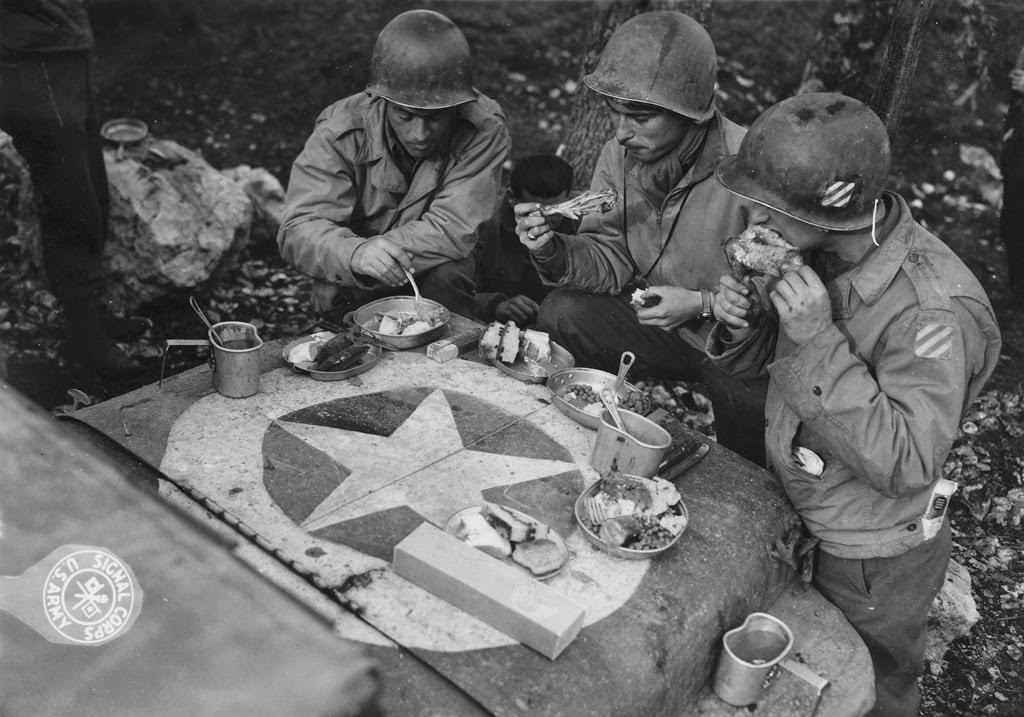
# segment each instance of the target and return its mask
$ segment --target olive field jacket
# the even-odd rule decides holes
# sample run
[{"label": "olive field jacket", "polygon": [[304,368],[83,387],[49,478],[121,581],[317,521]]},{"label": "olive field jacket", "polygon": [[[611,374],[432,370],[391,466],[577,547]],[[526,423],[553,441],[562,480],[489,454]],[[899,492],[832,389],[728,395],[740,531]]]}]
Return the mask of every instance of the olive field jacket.
[{"label": "olive field jacket", "polygon": [[447,150],[421,161],[408,183],[389,151],[385,126],[385,100],[361,92],[326,107],[316,121],[315,128],[292,167],[278,243],[283,259],[310,276],[345,286],[373,287],[368,278],[353,275],[350,262],[354,250],[371,237],[386,236],[411,254],[415,271],[421,272],[441,264],[470,257],[480,233],[492,218],[499,196],[502,166],[509,151],[510,140],[503,113],[497,103],[479,92],[476,100],[458,106],[453,132]]},{"label": "olive field jacket", "polygon": [[[827,284],[832,302],[833,325],[803,345],[795,345],[778,328],[777,321],[762,321],[761,328],[736,341],[722,323],[714,324],[706,349],[714,363],[741,376],[770,374],[766,408],[766,446],[769,466],[780,478],[794,506],[825,552],[844,558],[893,557],[923,543],[921,520],[968,405],[976,398],[998,362],[1001,340],[990,302],[978,281],[952,250],[914,221],[903,199],[887,193],[887,200],[899,218],[878,249]],[[814,451],[825,463],[820,476],[804,470],[792,455],[797,445]]]}]

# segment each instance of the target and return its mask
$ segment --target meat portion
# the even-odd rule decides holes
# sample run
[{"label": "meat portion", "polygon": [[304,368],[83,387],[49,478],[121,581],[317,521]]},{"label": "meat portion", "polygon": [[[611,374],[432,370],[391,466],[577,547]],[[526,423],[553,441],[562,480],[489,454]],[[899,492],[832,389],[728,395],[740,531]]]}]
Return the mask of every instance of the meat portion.
[{"label": "meat portion", "polygon": [[784,272],[796,269],[803,265],[801,253],[797,248],[787,242],[775,231],[763,225],[752,225],[737,236],[731,237],[724,242],[724,249],[735,279],[742,280],[751,275],[760,274],[780,279]]}]

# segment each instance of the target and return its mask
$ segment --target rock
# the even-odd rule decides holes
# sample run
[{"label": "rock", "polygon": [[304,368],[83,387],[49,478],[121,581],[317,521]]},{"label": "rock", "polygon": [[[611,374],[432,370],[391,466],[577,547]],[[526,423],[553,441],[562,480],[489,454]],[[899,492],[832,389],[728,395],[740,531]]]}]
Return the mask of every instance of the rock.
[{"label": "rock", "polygon": [[170,293],[192,288],[233,267],[239,255],[249,241],[253,214],[252,203],[239,184],[213,168],[198,154],[170,140],[148,139],[138,145],[123,150],[110,148],[104,150],[111,193],[111,214],[105,260],[110,276],[106,298],[115,310],[129,310]]},{"label": "rock", "polygon": [[253,231],[255,240],[262,240],[266,238],[276,242],[276,235],[284,214],[285,190],[281,183],[265,168],[253,168],[247,165],[240,166],[223,170],[224,174],[241,185],[253,204],[254,212]]},{"label": "rock", "polygon": [[949,645],[955,638],[968,634],[973,626],[980,618],[971,590],[971,578],[967,568],[951,558],[947,571],[945,582],[931,609],[928,619],[928,630],[925,659],[932,674],[940,675],[944,668],[944,657]]},{"label": "rock", "polygon": [[13,208],[13,216],[0,210],[0,241],[12,240],[23,249],[26,256],[37,267],[42,267],[42,252],[38,217],[34,204],[34,193],[26,162],[15,149],[10,136],[0,130],[0,208]]}]

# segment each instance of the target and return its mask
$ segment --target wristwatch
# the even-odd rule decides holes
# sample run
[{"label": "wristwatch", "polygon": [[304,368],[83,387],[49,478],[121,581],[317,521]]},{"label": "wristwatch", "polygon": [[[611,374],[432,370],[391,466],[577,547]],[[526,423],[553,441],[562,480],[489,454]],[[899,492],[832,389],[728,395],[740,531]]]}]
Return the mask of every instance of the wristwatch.
[{"label": "wristwatch", "polygon": [[710,320],[714,318],[712,309],[713,307],[713,298],[714,296],[711,290],[707,289],[700,289],[701,299],[701,311],[698,315],[699,320]]}]

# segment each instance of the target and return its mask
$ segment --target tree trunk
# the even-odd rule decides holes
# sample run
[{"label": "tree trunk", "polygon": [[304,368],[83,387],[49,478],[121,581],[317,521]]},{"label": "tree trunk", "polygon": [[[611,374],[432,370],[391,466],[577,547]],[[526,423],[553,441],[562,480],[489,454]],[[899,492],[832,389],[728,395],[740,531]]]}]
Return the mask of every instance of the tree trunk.
[{"label": "tree trunk", "polygon": [[601,52],[615,28],[630,17],[643,12],[669,9],[683,11],[706,25],[710,16],[711,0],[615,0],[596,3],[592,15],[588,45],[583,57],[579,79],[579,87],[569,122],[569,131],[563,150],[563,156],[574,169],[574,184],[577,189],[589,187],[593,170],[602,147],[611,136],[614,128],[600,95],[588,89],[583,82],[583,77],[595,68]]},{"label": "tree trunk", "polygon": [[899,0],[894,15],[888,44],[880,72],[878,82],[869,104],[885,123],[890,136],[894,135],[897,128],[910,83],[916,69],[924,25],[930,15],[934,5],[934,0]]}]

